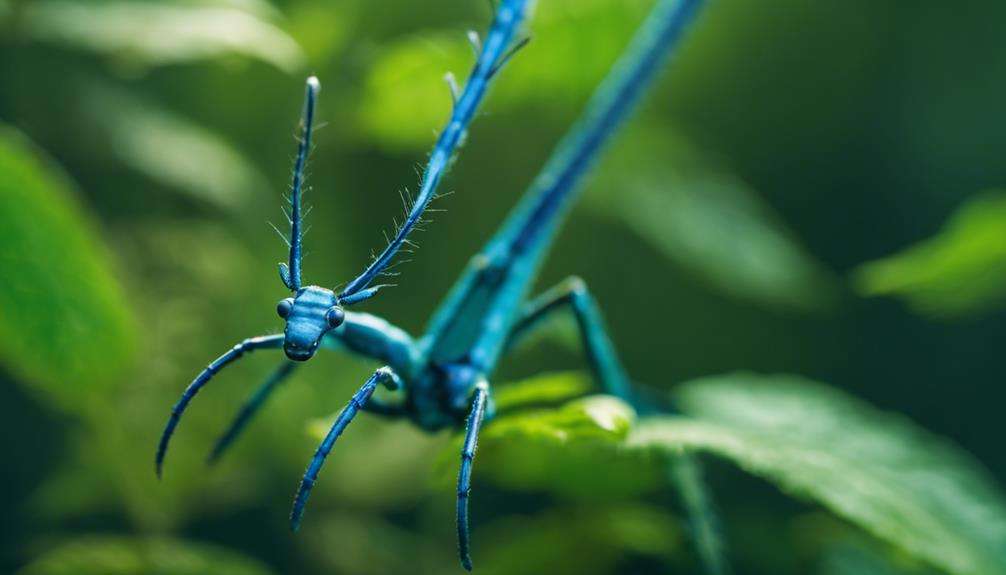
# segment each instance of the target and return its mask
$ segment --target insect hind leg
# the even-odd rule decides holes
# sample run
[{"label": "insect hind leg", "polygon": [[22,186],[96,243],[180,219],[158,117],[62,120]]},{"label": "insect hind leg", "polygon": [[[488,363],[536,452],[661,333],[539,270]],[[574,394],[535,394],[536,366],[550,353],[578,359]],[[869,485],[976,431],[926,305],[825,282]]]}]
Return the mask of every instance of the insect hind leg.
[{"label": "insect hind leg", "polygon": [[[629,379],[617,356],[614,345],[607,334],[599,308],[582,280],[573,276],[527,304],[520,318],[512,329],[507,340],[508,348],[531,333],[558,310],[570,309],[575,317],[585,349],[593,371],[603,391],[620,398],[634,407],[640,415],[659,413],[659,408],[642,398],[631,388]],[[712,497],[701,477],[701,465],[691,454],[677,454],[670,459],[670,478],[679,491],[706,572],[714,574],[728,573],[729,569],[724,554],[718,519],[713,509]]]},{"label": "insect hind leg", "polygon": [[538,328],[558,311],[569,309],[574,315],[587,358],[602,390],[627,402],[635,407],[637,402],[627,374],[618,357],[614,345],[607,333],[601,312],[583,280],[575,276],[569,278],[528,303],[508,336],[506,345],[508,349]]}]

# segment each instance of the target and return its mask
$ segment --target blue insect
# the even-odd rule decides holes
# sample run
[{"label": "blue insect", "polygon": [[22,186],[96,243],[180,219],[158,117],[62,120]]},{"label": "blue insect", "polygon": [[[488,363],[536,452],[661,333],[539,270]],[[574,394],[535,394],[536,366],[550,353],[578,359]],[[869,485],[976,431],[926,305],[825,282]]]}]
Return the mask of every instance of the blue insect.
[{"label": "blue insect", "polygon": [[[402,246],[435,192],[436,185],[495,73],[519,45],[513,39],[527,8],[524,0],[503,0],[464,91],[456,97],[454,111],[431,156],[417,201],[387,248],[341,292],[301,284],[300,194],[303,169],[308,153],[318,83],[313,78],[308,81],[303,134],[296,162],[291,197],[290,263],[280,265],[281,280],[295,295],[280,302],[277,311],[286,322],[285,333],[246,339],[209,365],[190,385],[172,411],[157,452],[156,463],[159,475],[168,442],[190,399],[221,369],[251,350],[283,348],[288,358],[300,362],[311,358],[319,347],[347,350],[383,364],[351,398],[316,451],[304,475],[292,507],[291,526],[296,531],[322,465],[340,435],[360,410],[394,418],[407,417],[425,430],[465,427],[457,489],[457,522],[460,562],[471,570],[468,503],[473,462],[480,428],[494,413],[489,379],[502,355],[551,315],[564,309],[574,314],[591,367],[602,389],[646,411],[647,407],[636,395],[606,333],[598,307],[583,282],[574,277],[528,302],[530,287],[560,225],[577,196],[582,181],[602,149],[642,96],[670,49],[676,46],[702,0],[660,0],[618,63],[593,96],[580,120],[567,134],[502,227],[470,262],[431,320],[424,335],[417,339],[385,320],[369,314],[345,311],[345,307],[371,298],[381,286],[372,286]],[[285,362],[248,400],[210,455],[213,461],[225,451],[272,391],[296,369],[297,363]],[[387,402],[372,396],[379,384],[398,392],[399,401]]]}]

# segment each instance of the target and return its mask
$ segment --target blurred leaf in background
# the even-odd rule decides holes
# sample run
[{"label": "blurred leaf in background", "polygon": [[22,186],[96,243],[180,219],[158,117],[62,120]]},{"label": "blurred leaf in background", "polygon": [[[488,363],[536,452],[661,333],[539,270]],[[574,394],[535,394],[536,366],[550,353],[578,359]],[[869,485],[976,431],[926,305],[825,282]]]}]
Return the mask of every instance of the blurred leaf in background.
[{"label": "blurred leaf in background", "polygon": [[853,274],[854,285],[863,296],[893,296],[904,300],[919,313],[945,318],[968,317],[1000,307],[1006,302],[1006,192],[992,191],[968,200],[953,214],[937,235],[888,257],[861,265]]},{"label": "blurred leaf in background", "polygon": [[548,573],[558,575],[598,575],[614,572],[621,561],[633,555],[673,564],[684,542],[677,518],[659,509],[649,506],[623,504],[561,508],[537,514],[533,517],[513,517],[501,520],[485,529],[485,571],[492,574],[521,573]]},{"label": "blurred leaf in background", "polygon": [[596,215],[619,220],[667,258],[726,295],[767,306],[785,309],[816,310],[834,305],[837,292],[832,276],[808,252],[767,203],[737,176],[722,168],[689,143],[671,127],[650,121],[624,134],[621,143],[605,162],[595,184],[603,193],[593,194],[588,204]]},{"label": "blurred leaf in background", "polygon": [[67,406],[107,392],[134,357],[136,321],[105,246],[98,237],[96,224],[80,205],[72,184],[57,165],[14,129],[0,125],[0,260],[6,276],[0,286],[0,357],[5,365],[27,383],[45,392],[46,397]]},{"label": "blurred leaf in background", "polygon": [[67,541],[44,553],[31,563],[19,571],[18,575],[205,575],[269,575],[272,571],[259,562],[236,553],[213,545],[186,542],[164,538],[137,538],[93,535]]},{"label": "blurred leaf in background", "polygon": [[835,543],[825,552],[820,570],[820,575],[935,575],[936,571],[914,564],[894,561],[877,550],[861,542],[845,541],[840,541]]},{"label": "blurred leaf in background", "polygon": [[287,72],[300,69],[304,64],[302,51],[292,38],[268,20],[276,14],[265,2],[131,2],[117,1],[81,2],[66,0],[40,0],[28,3],[22,8],[19,24],[26,33],[39,40],[95,52],[110,58],[120,66],[142,68],[200,60],[228,55],[239,55],[259,59]]},{"label": "blurred leaf in background", "polygon": [[90,124],[108,141],[116,161],[145,175],[156,182],[225,208],[232,208],[263,194],[268,188],[268,181],[242,154],[217,134],[188,120],[132,96],[126,91],[96,81],[84,91],[85,113]]},{"label": "blurred leaf in background", "polygon": [[732,461],[749,472],[776,483],[788,493],[814,500],[878,537],[953,574],[974,575],[1006,572],[1006,503],[980,463],[954,445],[923,430],[898,415],[886,414],[835,389],[797,377],[739,374],[701,379],[682,386],[675,395],[685,417],[646,420],[629,438],[630,445],[650,450],[675,452],[682,449],[709,452]]},{"label": "blurred leaf in background", "polygon": [[[528,31],[533,43],[533,57],[515,59],[508,65],[506,80],[494,89],[492,108],[498,113],[523,105],[544,106],[552,110],[566,110],[586,98],[611,65],[645,12],[649,3],[641,0],[614,2],[603,0],[554,0],[537,3]],[[445,71],[451,71],[462,80],[473,62],[471,49],[462,33],[453,29],[448,32],[430,32],[394,41],[385,46],[369,72],[360,111],[361,128],[379,144],[393,150],[422,148],[431,143],[434,131],[449,113],[450,100],[446,86],[442,80]]]}]

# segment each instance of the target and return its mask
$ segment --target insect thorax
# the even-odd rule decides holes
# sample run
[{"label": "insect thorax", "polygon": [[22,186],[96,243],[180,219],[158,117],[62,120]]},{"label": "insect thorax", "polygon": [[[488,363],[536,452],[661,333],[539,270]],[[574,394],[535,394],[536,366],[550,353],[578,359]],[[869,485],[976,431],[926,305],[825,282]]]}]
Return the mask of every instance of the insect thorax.
[{"label": "insect thorax", "polygon": [[470,409],[471,397],[476,384],[484,377],[480,371],[464,363],[451,363],[442,365],[430,364],[424,371],[415,384],[409,387],[409,396],[408,401],[412,417],[417,424],[423,428],[431,431],[449,427],[463,426]]}]

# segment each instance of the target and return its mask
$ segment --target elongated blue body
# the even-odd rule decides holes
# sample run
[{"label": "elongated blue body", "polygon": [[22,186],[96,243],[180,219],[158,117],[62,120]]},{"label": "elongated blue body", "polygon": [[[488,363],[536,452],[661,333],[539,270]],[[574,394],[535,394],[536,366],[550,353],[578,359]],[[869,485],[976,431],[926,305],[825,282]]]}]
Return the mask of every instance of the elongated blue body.
[{"label": "elongated blue body", "polygon": [[[432,366],[431,371],[448,374],[438,383],[443,389],[430,389],[425,381],[410,389],[415,412],[421,425],[433,428],[451,423],[458,415],[443,413],[444,403],[434,401],[446,393],[468,393],[462,383],[450,381],[451,375],[466,371],[456,366],[467,366],[471,379],[492,374],[507,340],[507,335],[519,317],[516,313],[527,296],[536,274],[559,226],[582,188],[579,184],[602,149],[648,87],[668,50],[679,39],[701,4],[701,0],[659,1],[620,61],[595,93],[577,124],[569,131],[500,230],[473,259],[434,316],[419,344],[423,355]],[[447,408],[457,402],[450,397]]]},{"label": "elongated blue body", "polygon": [[[698,0],[659,0],[622,58],[593,96],[579,121],[567,134],[504,224],[468,265],[418,341],[385,320],[371,315],[346,311],[342,308],[371,298],[381,286],[370,285],[384,271],[419,221],[494,76],[520,44],[513,45],[514,36],[527,11],[527,0],[502,0],[469,79],[431,153],[418,196],[403,224],[385,250],[338,295],[324,287],[300,285],[300,200],[303,168],[309,146],[317,82],[308,81],[303,130],[291,194],[290,261],[280,266],[281,279],[294,295],[281,301],[276,310],[286,321],[285,333],[246,340],[210,365],[187,389],[173,411],[158,449],[156,462],[159,473],[170,437],[190,400],[220,369],[253,349],[282,347],[290,360],[306,361],[320,348],[342,349],[385,364],[366,381],[342,411],[306,469],[291,513],[291,527],[297,528],[325,460],[339,436],[361,410],[389,417],[408,417],[427,430],[452,426],[465,428],[458,479],[457,512],[459,555],[464,568],[471,570],[468,505],[473,466],[480,428],[494,415],[490,379],[502,354],[517,340],[535,328],[542,319],[560,310],[569,310],[577,320],[586,355],[602,389],[636,405],[628,379],[603,325],[599,309],[582,281],[572,278],[528,302],[529,289],[554,237],[580,191],[582,181],[608,141],[631,112],[702,3]],[[291,363],[283,364],[248,401],[215,447],[210,460],[218,458],[281,381],[294,371]],[[386,404],[373,395],[378,384],[405,391],[401,401]]]},{"label": "elongated blue body", "polygon": [[[320,84],[316,77],[307,78],[300,138],[289,199],[290,211],[286,213],[290,226],[288,261],[279,264],[279,274],[283,284],[294,294],[278,303],[277,312],[286,322],[284,333],[278,343],[291,361],[308,361],[322,345],[324,338],[342,325],[346,318],[345,307],[360,303],[376,295],[382,286],[370,286],[371,282],[383,273],[407,240],[408,233],[421,221],[423,213],[433,198],[440,180],[486,93],[493,78],[509,57],[513,39],[520,27],[526,14],[528,0],[504,0],[499,6],[491,27],[463,91],[457,99],[450,119],[438,138],[423,177],[421,192],[411,207],[404,223],[380,255],[338,295],[326,287],[301,285],[302,231],[302,199],[304,184],[304,173],[310,151],[312,131]],[[170,440],[188,404],[218,370],[212,369],[203,372],[189,385],[165,426],[155,459],[156,471],[160,475]],[[259,399],[244,410],[246,421],[268,395],[264,392],[256,395]],[[347,331],[349,340],[360,331],[352,328]],[[232,439],[228,439],[222,447],[226,448]]]}]

